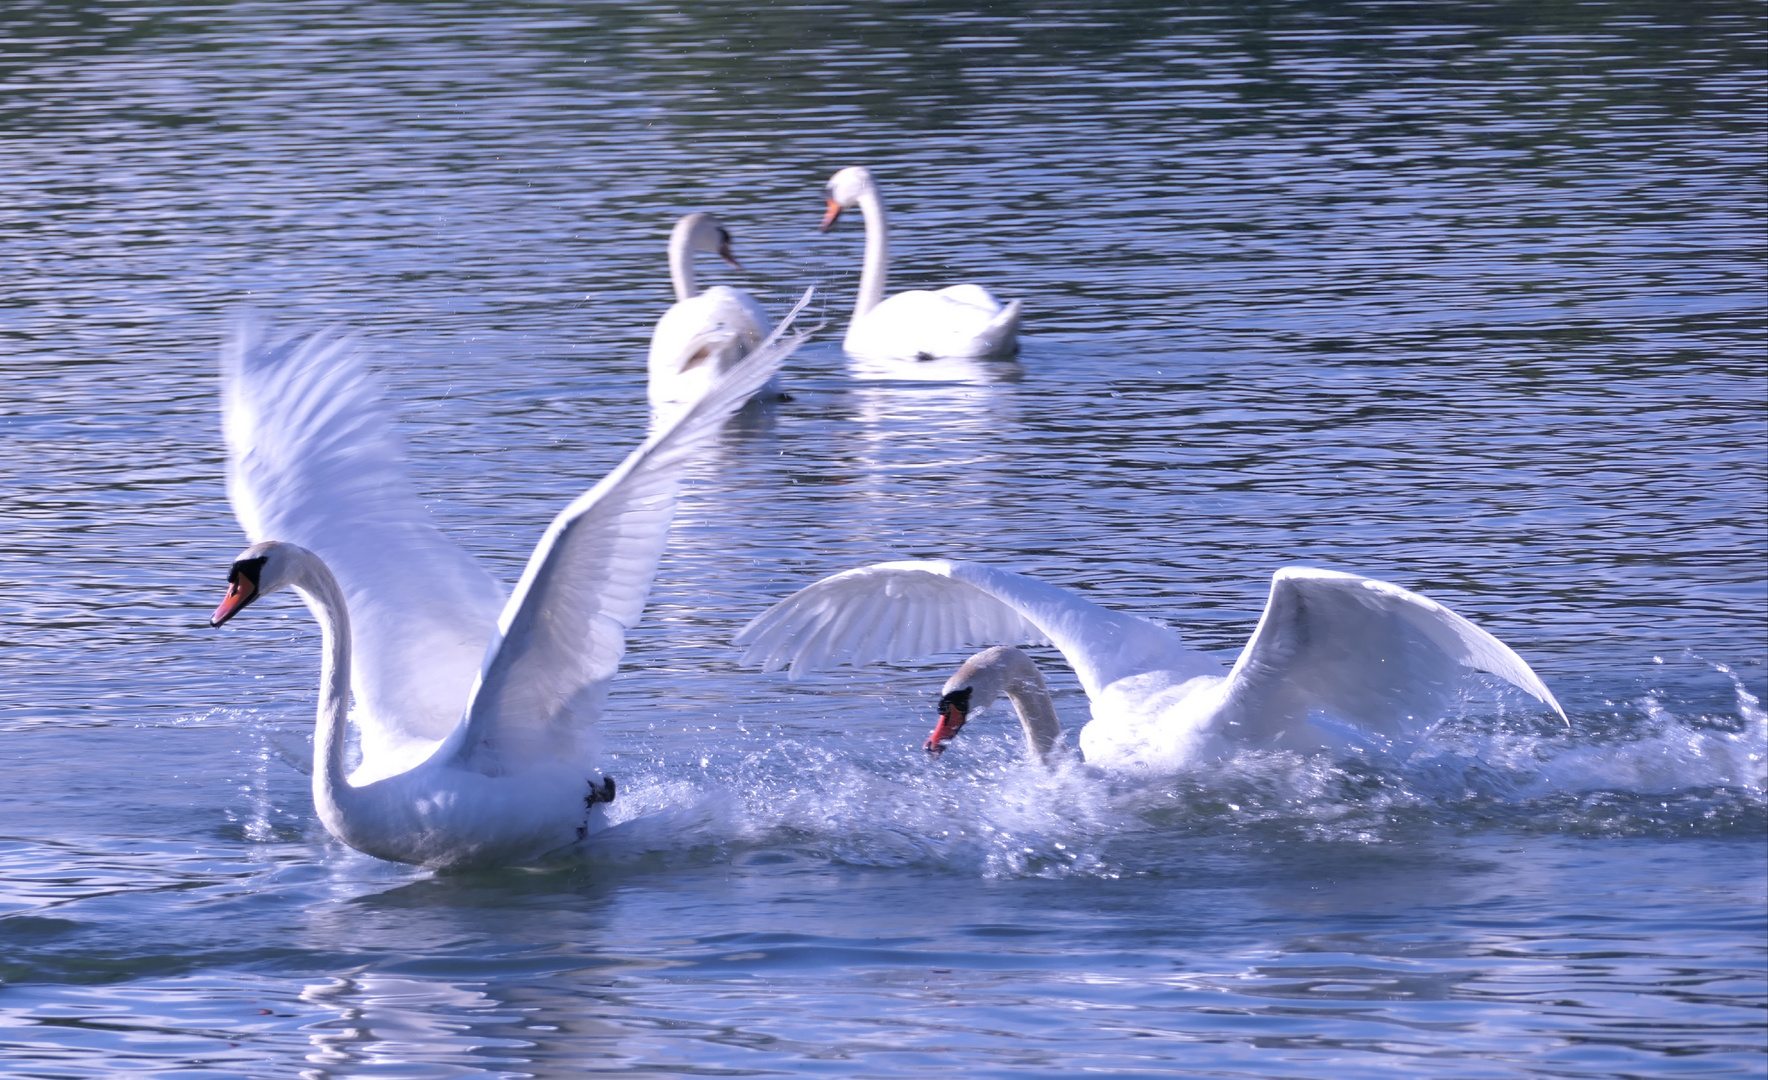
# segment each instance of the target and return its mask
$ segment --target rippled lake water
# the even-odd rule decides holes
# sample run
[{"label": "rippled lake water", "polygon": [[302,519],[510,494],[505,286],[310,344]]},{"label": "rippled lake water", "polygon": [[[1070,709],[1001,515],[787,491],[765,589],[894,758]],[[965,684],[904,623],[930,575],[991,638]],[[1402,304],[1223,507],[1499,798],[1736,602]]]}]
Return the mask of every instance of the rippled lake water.
[{"label": "rippled lake water", "polygon": [[[1768,686],[1768,387],[1764,387],[1764,17],[1760,4],[811,4],[71,4],[18,0],[0,12],[0,770],[0,1072],[8,1076],[1139,1075],[1234,1077],[1762,1076],[1768,1063],[1768,820],[1763,699]],[[512,581],[545,522],[643,437],[645,344],[669,296],[663,244],[679,213],[721,214],[745,268],[716,271],[777,310],[816,283],[828,328],[788,364],[789,403],[735,425],[697,471],[610,706],[623,823],[582,852],[528,869],[440,876],[359,856],[324,834],[306,789],[318,632],[292,598],[223,633],[203,626],[242,538],[224,497],[214,355],[227,312],[251,304],[291,324],[347,323],[372,339],[415,476],[440,524]],[[998,718],[932,763],[917,748],[953,656],[786,680],[743,668],[730,636],[771,601],[823,574],[894,556],[984,559],[1168,622],[1230,657],[1253,627],[1272,571],[1291,562],[1359,571],[1428,592],[1514,645],[1567,706],[1569,733],[1514,696],[1467,701],[1415,747],[1321,759],[1256,754],[1155,781],[1026,766]],[[1026,304],[1021,361],[908,378],[849,367],[838,349],[858,273],[858,230],[816,235],[824,178],[853,162],[873,167],[893,211],[897,286],[977,282]],[[1056,654],[1043,651],[1071,743],[1086,701]]]}]

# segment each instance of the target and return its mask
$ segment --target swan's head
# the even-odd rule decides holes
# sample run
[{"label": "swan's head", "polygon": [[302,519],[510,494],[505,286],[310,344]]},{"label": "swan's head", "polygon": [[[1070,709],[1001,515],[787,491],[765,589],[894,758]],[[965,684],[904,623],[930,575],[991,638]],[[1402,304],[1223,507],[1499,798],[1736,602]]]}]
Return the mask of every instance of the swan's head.
[{"label": "swan's head", "polygon": [[966,686],[943,692],[937,706],[938,714],[935,728],[924,743],[924,749],[936,756],[942,753],[965,724],[971,708],[973,688]]},{"label": "swan's head", "polygon": [[700,212],[684,216],[677,222],[672,237],[672,245],[684,247],[688,250],[716,254],[734,268],[742,269],[731,249],[731,235],[714,216],[708,213]]},{"label": "swan's head", "polygon": [[303,549],[276,540],[251,545],[237,557],[229,570],[227,594],[211,616],[210,625],[217,628],[261,596],[274,592],[292,583],[294,553]]},{"label": "swan's head", "polygon": [[828,231],[835,223],[842,209],[858,206],[862,193],[875,187],[872,176],[866,168],[856,166],[842,169],[831,177],[825,188],[826,212],[819,231]]},{"label": "swan's head", "polygon": [[1018,649],[1008,646],[995,646],[973,655],[950,677],[942,688],[936,726],[923,745],[933,755],[939,755],[964,725],[970,715],[985,710],[1003,694],[1010,683],[1024,678],[1026,668],[1036,669],[1030,659]]}]

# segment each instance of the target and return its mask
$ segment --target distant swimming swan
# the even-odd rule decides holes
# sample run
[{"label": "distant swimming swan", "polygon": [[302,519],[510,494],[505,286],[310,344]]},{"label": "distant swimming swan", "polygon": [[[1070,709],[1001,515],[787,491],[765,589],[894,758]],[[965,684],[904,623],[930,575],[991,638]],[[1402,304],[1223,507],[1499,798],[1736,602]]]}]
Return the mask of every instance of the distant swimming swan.
[{"label": "distant swimming swan", "polygon": [[[744,659],[769,671],[790,664],[791,675],[841,663],[903,660],[990,641],[1054,644],[1073,667],[1090,701],[1092,718],[1078,738],[1087,762],[1114,768],[1162,771],[1245,747],[1316,749],[1326,744],[1325,733],[1308,722],[1316,709],[1374,732],[1396,737],[1430,725],[1467,670],[1485,671],[1512,683],[1566,717],[1553,696],[1526,663],[1502,642],[1433,600],[1383,581],[1343,573],[1294,566],[1277,571],[1262,619],[1231,670],[1223,674],[1218,660],[1186,648],[1176,632],[1146,620],[1101,608],[1063,589],[1017,574],[969,562],[917,561],[874,564],[830,576],[795,593],[752,620],[735,639],[749,648]],[[964,725],[965,717],[1006,692],[1020,709],[1032,753],[1043,757],[1056,742],[1055,713],[1034,664],[1016,650],[989,650],[972,658],[946,683],[929,749],[940,747]]]},{"label": "distant swimming swan", "polygon": [[[683,467],[801,340],[772,337],[713,382],[707,393],[654,432],[607,476],[561,511],[542,535],[508,601],[500,584],[436,529],[399,464],[383,406],[364,374],[360,350],[351,339],[327,332],[274,340],[262,323],[244,319],[224,352],[223,413],[229,451],[228,492],[242,527],[254,541],[230,567],[228,593],[210,620],[217,627],[262,596],[289,586],[299,591],[323,629],[323,655],[312,781],[316,810],[329,832],[356,849],[384,859],[430,866],[519,862],[582,839],[616,790],[599,769],[595,724],[624,649],[624,633],[639,618],[666,541]],[[353,688],[363,761],[356,773],[344,775],[346,723]]]},{"label": "distant swimming swan", "polygon": [[[648,362],[648,397],[653,409],[683,405],[698,399],[721,373],[761,343],[768,333],[768,319],[762,307],[747,291],[727,286],[715,286],[699,292],[693,262],[694,252],[712,253],[741,269],[731,249],[731,235],[711,213],[692,213],[679,219],[672,232],[668,250],[671,277],[677,301],[659,319],[653,332]],[[778,394],[777,384],[772,382],[762,392]]]},{"label": "distant swimming swan", "polygon": [[826,186],[827,209],[820,230],[831,229],[843,208],[860,207],[865,227],[865,256],[854,312],[844,339],[844,350],[864,358],[879,360],[1009,357],[1016,353],[1021,301],[1015,300],[1003,307],[981,285],[963,284],[934,291],[912,290],[885,297],[889,256],[887,219],[883,202],[870,172],[862,167],[848,167],[833,174]]}]

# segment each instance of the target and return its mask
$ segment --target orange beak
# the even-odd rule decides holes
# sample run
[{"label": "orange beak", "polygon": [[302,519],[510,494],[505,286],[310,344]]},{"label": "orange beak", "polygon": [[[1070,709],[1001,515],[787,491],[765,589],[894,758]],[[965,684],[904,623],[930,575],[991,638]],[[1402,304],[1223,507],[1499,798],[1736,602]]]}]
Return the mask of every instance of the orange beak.
[{"label": "orange beak", "polygon": [[924,743],[924,749],[936,756],[942,753],[951,739],[955,737],[966,722],[965,713],[954,703],[942,703],[936,727]]},{"label": "orange beak", "polygon": [[219,627],[250,602],[257,595],[257,586],[243,574],[235,573],[230,581],[229,590],[221,603],[211,615],[210,623],[211,627]]},{"label": "orange beak", "polygon": [[842,208],[832,199],[826,201],[826,211],[818,230],[825,233],[834,225],[840,214]]},{"label": "orange beak", "polygon": [[719,256],[730,266],[737,269],[743,268],[734,255],[729,244],[725,243],[720,245],[718,252]]}]

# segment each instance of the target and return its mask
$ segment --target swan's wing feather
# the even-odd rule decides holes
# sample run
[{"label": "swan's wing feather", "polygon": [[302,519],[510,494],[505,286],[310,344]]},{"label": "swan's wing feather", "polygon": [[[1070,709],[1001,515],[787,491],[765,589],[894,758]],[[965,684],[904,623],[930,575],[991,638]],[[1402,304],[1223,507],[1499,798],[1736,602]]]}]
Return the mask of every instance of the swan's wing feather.
[{"label": "swan's wing feather", "polygon": [[599,715],[606,686],[624,653],[624,632],[638,621],[667,540],[684,464],[718,433],[725,420],[758,390],[807,335],[782,336],[812,294],[809,290],[773,334],[715,382],[703,397],[662,425],[607,476],[560,512],[541,538],[497,623],[498,637],[486,655],[455,761],[494,776],[521,762],[549,758],[573,759],[586,745],[586,729]]},{"label": "swan's wing feather", "polygon": [[1291,566],[1277,571],[1263,617],[1228,677],[1224,700],[1225,734],[1265,742],[1305,720],[1309,711],[1317,708],[1369,730],[1396,737],[1434,721],[1468,669],[1488,672],[1512,683],[1566,717],[1562,709],[1532,668],[1503,642],[1437,602],[1390,583],[1351,574]]},{"label": "swan's wing feather", "polygon": [[1067,591],[1019,574],[974,563],[937,560],[889,562],[853,569],[815,582],[760,614],[739,632],[734,643],[747,647],[744,660],[770,670],[790,665],[790,677],[834,665],[903,660],[969,647],[993,644],[1053,644],[1064,653],[1090,695],[1128,675],[1167,668],[1189,655],[1176,632],[1147,621],[1099,607]]},{"label": "swan's wing feather", "polygon": [[319,554],[343,587],[353,631],[352,681],[366,764],[443,738],[459,721],[504,596],[501,586],[433,525],[402,465],[382,395],[365,366],[365,349],[357,338],[331,329],[301,334],[280,334],[263,318],[245,313],[236,318],[222,349],[222,418],[228,451],[227,492],[241,526],[252,541],[290,541]]},{"label": "swan's wing feather", "polygon": [[946,561],[900,561],[855,568],[812,583],[756,617],[736,635],[735,644],[748,647],[743,660],[771,671],[789,665],[789,677],[838,665],[901,661],[985,643],[1048,644],[1048,636],[1031,620],[994,596],[952,576],[954,564]]}]

